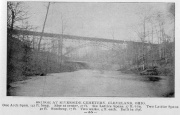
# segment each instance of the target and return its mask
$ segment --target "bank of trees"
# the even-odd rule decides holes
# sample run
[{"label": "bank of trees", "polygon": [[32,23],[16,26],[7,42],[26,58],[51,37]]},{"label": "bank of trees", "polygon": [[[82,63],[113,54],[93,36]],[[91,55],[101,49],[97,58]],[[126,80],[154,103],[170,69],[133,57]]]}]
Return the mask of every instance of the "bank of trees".
[{"label": "bank of trees", "polygon": [[175,38],[174,34],[175,32],[174,27],[175,13],[174,9],[175,5],[173,4],[168,4],[168,12],[160,11],[156,10],[152,10],[152,7],[148,9],[145,8],[136,14],[139,16],[139,24],[135,26],[133,31],[134,31],[139,40],[142,44],[141,46],[136,46],[136,48],[130,48],[130,50],[139,49],[136,51],[132,51],[134,56],[131,56],[132,63],[135,65],[140,66],[143,70],[151,66],[157,66],[160,68],[166,68],[171,69],[171,73],[174,73],[174,44]]},{"label": "bank of trees", "polygon": [[[28,22],[29,17],[28,12],[24,6],[23,2],[7,2],[7,83],[8,85],[12,82],[25,79],[29,76],[40,75],[45,75],[48,73],[54,72],[71,71],[75,69],[73,68],[68,65],[64,65],[58,61],[57,62],[57,58],[62,58],[55,53],[57,52],[53,52],[53,49],[46,49],[46,45],[49,45],[45,42],[43,43],[40,41],[44,38],[41,36],[40,40],[39,40],[39,37],[35,36],[30,36],[21,34],[14,34],[12,33],[16,31],[14,30],[36,30],[37,28],[30,25]],[[42,33],[43,34],[45,27],[45,22],[44,25]],[[46,10],[48,11],[50,4],[50,2]],[[45,21],[47,18],[47,14],[49,13],[46,13],[46,17]]]}]

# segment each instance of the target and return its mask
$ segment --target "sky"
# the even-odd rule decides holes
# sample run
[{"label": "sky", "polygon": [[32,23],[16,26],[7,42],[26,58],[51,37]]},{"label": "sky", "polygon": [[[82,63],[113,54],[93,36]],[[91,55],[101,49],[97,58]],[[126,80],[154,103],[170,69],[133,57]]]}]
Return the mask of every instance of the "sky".
[{"label": "sky", "polygon": [[[134,27],[136,27],[140,22],[140,17],[138,13],[144,13],[149,8],[151,12],[156,11],[168,12],[167,11],[167,3],[66,3],[58,2],[54,3],[51,3],[47,19],[45,30],[45,32],[56,33],[61,33],[61,25],[62,27],[61,19],[62,15],[66,26],[64,33],[65,34],[81,36],[94,37],[110,39],[125,40],[131,40],[135,41],[139,40],[133,31]],[[47,2],[26,2],[24,3],[29,13],[30,17],[28,20],[30,24],[38,27],[37,31],[41,31],[43,25],[46,12],[46,8],[48,4]]]}]

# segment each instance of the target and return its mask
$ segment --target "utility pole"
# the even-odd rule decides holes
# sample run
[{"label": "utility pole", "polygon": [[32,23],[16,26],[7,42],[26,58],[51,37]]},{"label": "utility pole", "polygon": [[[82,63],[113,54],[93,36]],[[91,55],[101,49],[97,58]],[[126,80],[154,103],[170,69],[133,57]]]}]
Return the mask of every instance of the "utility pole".
[{"label": "utility pole", "polygon": [[146,31],[145,27],[146,29],[146,24],[145,26],[146,21],[146,17],[144,17],[144,25],[143,23],[144,30],[144,34],[143,38],[144,36],[143,41],[143,71],[145,68],[145,57],[144,52],[145,54],[144,45],[146,34],[145,29]]},{"label": "utility pole", "polygon": [[62,23],[61,30],[61,35],[62,35],[60,39],[59,41],[58,39],[58,47],[59,51],[57,52],[60,52],[60,62],[62,65],[63,61],[63,45],[64,47],[63,41],[64,37],[63,39],[64,35],[64,32],[66,28],[66,21],[64,20],[64,16],[61,12],[61,25]]},{"label": "utility pole", "polygon": [[42,38],[44,31],[45,27],[48,14],[50,5],[50,3],[49,1],[47,8],[47,10],[44,22],[42,31],[39,42],[38,47],[38,51],[40,51],[40,46]]},{"label": "utility pole", "polygon": [[63,58],[63,38],[64,30],[64,26],[63,17],[61,17],[62,24],[61,31],[62,29],[61,34],[62,34],[61,41],[61,49],[60,47],[61,51],[61,59],[60,63],[62,64]]}]

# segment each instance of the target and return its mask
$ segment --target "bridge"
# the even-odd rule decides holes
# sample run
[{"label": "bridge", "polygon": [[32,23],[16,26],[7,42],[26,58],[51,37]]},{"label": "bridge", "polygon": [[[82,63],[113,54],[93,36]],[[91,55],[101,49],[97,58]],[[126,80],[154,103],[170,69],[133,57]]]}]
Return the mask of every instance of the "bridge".
[{"label": "bridge", "polygon": [[[80,49],[82,49],[86,47],[95,47],[96,50],[98,47],[102,47],[106,49],[109,52],[111,52],[111,55],[110,53],[106,55],[111,56],[111,57],[116,56],[116,58],[121,58],[121,61],[124,60],[132,62],[134,60],[138,60],[138,58],[142,58],[144,54],[145,55],[143,50],[145,50],[146,53],[155,48],[157,48],[157,44],[144,43],[140,42],[130,41],[119,40],[109,39],[100,38],[92,37],[87,37],[71,35],[60,34],[48,33],[37,32],[33,31],[21,30],[13,30],[12,33],[14,36],[18,36],[19,39],[27,39],[31,41],[32,41],[33,45],[32,47],[36,49],[37,48],[40,36],[44,37],[43,38],[41,44],[41,51],[47,51],[56,54],[59,61],[61,60],[62,61],[63,60],[63,56],[67,56],[71,58],[74,57],[75,57],[75,55],[71,55],[76,52]],[[116,55],[112,54],[115,53]]]},{"label": "bridge", "polygon": [[[129,43],[142,44],[142,42],[127,41],[121,40],[107,39],[103,38],[91,37],[85,37],[79,36],[69,35],[63,34],[62,36],[62,34],[46,33],[44,31],[43,35],[42,32],[29,31],[25,30],[13,30],[12,33],[16,35],[20,35],[33,36],[40,36],[42,35],[43,37],[54,38],[62,38],[63,36],[63,39],[69,39],[76,40],[91,41],[105,42],[114,43],[122,43],[120,44],[125,43]],[[145,44],[147,44],[146,42]]]}]

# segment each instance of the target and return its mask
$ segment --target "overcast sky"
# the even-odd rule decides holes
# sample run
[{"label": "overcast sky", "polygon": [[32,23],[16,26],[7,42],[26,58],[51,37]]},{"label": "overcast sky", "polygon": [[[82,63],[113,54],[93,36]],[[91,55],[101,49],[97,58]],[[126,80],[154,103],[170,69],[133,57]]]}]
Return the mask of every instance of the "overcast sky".
[{"label": "overcast sky", "polygon": [[[51,3],[47,20],[47,23],[45,28],[45,32],[60,33],[61,33],[61,16],[63,13],[63,17],[67,23],[67,28],[66,26],[65,34],[76,35],[81,36],[96,37],[112,39],[114,35],[114,39],[127,40],[136,40],[139,38],[136,38],[136,37],[132,31],[132,26],[138,25],[139,21],[139,17],[136,12],[143,12],[144,9],[151,9],[151,11],[160,11],[167,12],[167,4],[165,3],[155,3],[157,4],[151,3]],[[31,16],[29,20],[30,24],[34,25],[39,27],[38,31],[41,31],[45,16],[46,12],[46,7],[48,3],[46,2],[25,2],[25,5],[29,7],[28,8],[30,16]]]}]

